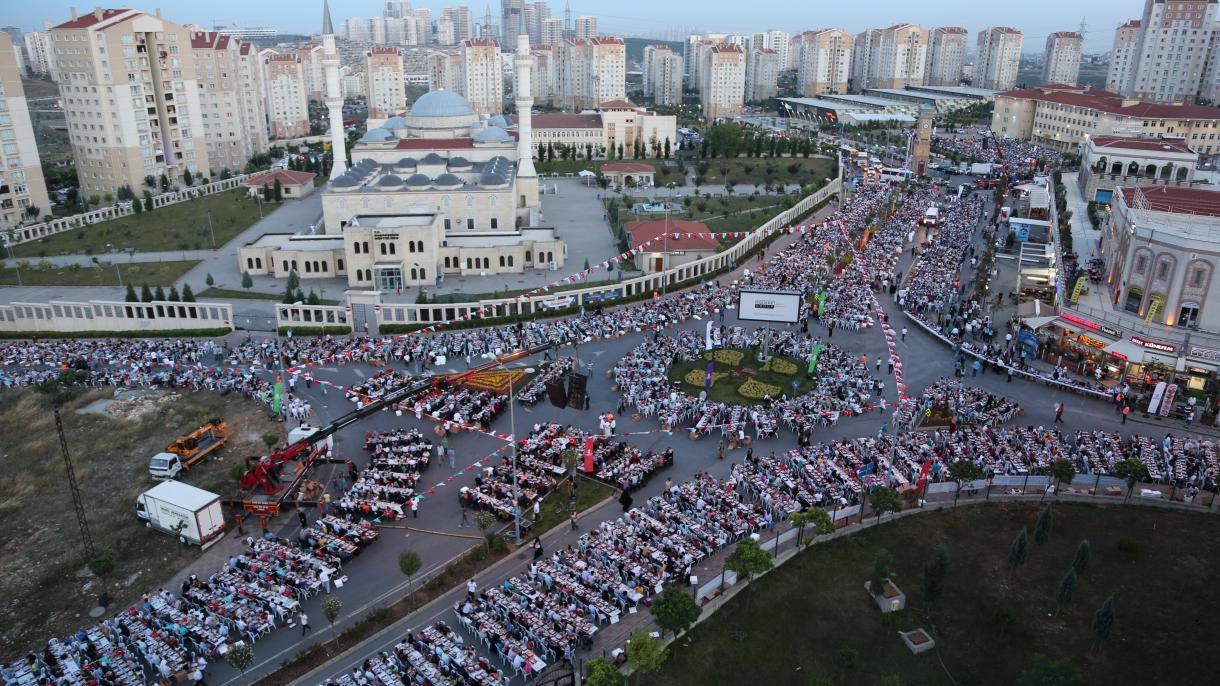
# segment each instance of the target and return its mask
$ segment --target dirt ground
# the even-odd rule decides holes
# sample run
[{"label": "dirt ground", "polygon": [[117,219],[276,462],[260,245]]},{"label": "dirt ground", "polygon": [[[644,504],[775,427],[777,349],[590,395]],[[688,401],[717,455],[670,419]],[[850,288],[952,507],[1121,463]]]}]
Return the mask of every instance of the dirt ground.
[{"label": "dirt ground", "polygon": [[265,453],[261,436],[270,432],[284,436],[285,424],[271,421],[264,406],[239,396],[208,393],[163,394],[160,398],[116,402],[103,410],[81,413],[79,409],[114,396],[110,391],[87,391],[67,403],[60,411],[97,554],[113,557],[117,566],[102,579],[88,573],[48,396],[36,390],[0,391],[0,459],[5,475],[0,481],[0,644],[0,660],[6,661],[43,644],[49,638],[88,624],[99,595],[105,591],[112,599],[111,612],[161,584],[202,555],[198,546],[181,547],[172,537],[145,527],[134,515],[135,497],[157,483],[147,473],[148,459],[182,434],[217,416],[229,422],[232,437],[214,458],[193,467],[181,480],[225,496],[237,495],[237,482],[228,471],[246,455]]}]

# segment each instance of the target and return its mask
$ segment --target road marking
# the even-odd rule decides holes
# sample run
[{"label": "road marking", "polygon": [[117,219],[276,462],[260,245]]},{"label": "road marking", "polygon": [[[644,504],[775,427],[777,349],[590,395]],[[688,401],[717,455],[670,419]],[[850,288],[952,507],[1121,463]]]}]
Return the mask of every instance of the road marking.
[{"label": "road marking", "polygon": [[357,376],[361,378],[365,378],[365,374],[362,370],[358,368],[354,368],[353,370],[356,374]]}]

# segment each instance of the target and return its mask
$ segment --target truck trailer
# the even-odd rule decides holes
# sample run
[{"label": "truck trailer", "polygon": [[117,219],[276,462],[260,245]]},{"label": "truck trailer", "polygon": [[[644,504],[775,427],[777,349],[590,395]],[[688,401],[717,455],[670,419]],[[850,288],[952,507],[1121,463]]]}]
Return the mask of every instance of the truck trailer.
[{"label": "truck trailer", "polygon": [[150,527],[179,537],[187,542],[201,546],[206,549],[219,542],[225,533],[225,522],[219,495],[173,480],[166,480],[138,496],[136,503],[136,516]]}]

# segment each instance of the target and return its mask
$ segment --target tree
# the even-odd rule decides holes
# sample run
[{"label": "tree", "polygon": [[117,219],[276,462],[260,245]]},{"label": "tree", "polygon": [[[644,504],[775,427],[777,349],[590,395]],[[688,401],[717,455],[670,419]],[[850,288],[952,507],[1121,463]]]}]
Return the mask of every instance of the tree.
[{"label": "tree", "polygon": [[738,574],[746,577],[747,584],[755,576],[771,569],[773,565],[773,561],[769,553],[762,549],[758,543],[749,537],[738,542],[735,550],[725,561],[725,568]]},{"label": "tree", "polygon": [[721,123],[712,126],[707,129],[705,140],[713,148],[726,158],[737,158],[748,144],[745,128],[735,123]]},{"label": "tree", "polygon": [[660,668],[664,663],[667,657],[666,651],[660,640],[652,637],[646,629],[640,629],[632,634],[626,647],[627,661],[634,671],[641,674],[652,672]]},{"label": "tree", "polygon": [[131,205],[133,213],[138,215],[143,213],[144,209],[143,203],[138,198],[132,199]]},{"label": "tree", "polygon": [[180,302],[181,298],[175,286],[171,285],[169,292],[166,299],[171,302]]},{"label": "tree", "polygon": [[170,186],[170,182],[168,177],[164,172],[160,176],[159,184],[162,192],[168,191]]},{"label": "tree", "polygon": [[1027,529],[1023,528],[1011,543],[1008,555],[1008,563],[1010,570],[1014,570],[1026,561],[1028,549],[1028,536]]},{"label": "tree", "polygon": [[702,609],[689,594],[673,586],[669,586],[653,599],[652,612],[659,626],[664,630],[671,631],[676,636],[685,631],[699,619]]},{"label": "tree", "polygon": [[282,202],[283,198],[283,190],[282,185],[278,177],[274,180],[273,191],[273,197],[276,203]]},{"label": "tree", "polygon": [[1062,610],[1062,606],[1070,602],[1073,596],[1077,578],[1074,568],[1069,568],[1059,584],[1056,593],[1056,598],[1058,606],[1057,613]]},{"label": "tree", "polygon": [[1017,686],[1082,686],[1086,683],[1080,668],[1069,659],[1054,660],[1042,655],[1036,655],[1032,665],[1021,672],[1016,682]]},{"label": "tree", "polygon": [[1114,475],[1127,480],[1128,489],[1126,498],[1129,500],[1135,483],[1148,479],[1148,471],[1147,467],[1141,460],[1134,458],[1128,458],[1118,462],[1115,466]]},{"label": "tree", "polygon": [[956,482],[957,488],[955,491],[954,505],[956,506],[963,482],[971,482],[983,478],[984,473],[982,469],[975,464],[972,460],[966,459],[962,459],[954,462],[950,465],[949,472],[950,478]]},{"label": "tree", "polygon": [[543,161],[545,158],[545,145],[539,141],[537,149],[537,157],[539,161]]},{"label": "tree", "polygon": [[1091,627],[1094,635],[1094,639],[1093,650],[1100,650],[1105,641],[1108,639],[1112,631],[1114,622],[1114,597],[1112,593],[1106,599],[1101,606],[1095,613]]},{"label": "tree", "polygon": [[896,489],[889,487],[876,487],[869,495],[869,503],[877,515],[877,521],[885,512],[897,512],[901,510],[901,499]]},{"label": "tree", "polygon": [[400,570],[407,578],[408,590],[410,593],[413,601],[414,592],[411,588],[411,579],[420,569],[422,565],[422,561],[420,556],[415,550],[404,550],[399,553],[398,560],[398,565]]},{"label": "tree", "polygon": [[671,154],[671,143],[669,137],[666,137],[664,141],[663,148],[663,155],[665,159],[669,159]]},{"label": "tree", "polygon": [[130,283],[128,283],[125,298],[125,302],[139,302],[139,299],[137,295],[133,285]]},{"label": "tree", "polygon": [[251,646],[246,640],[232,644],[225,656],[226,661],[233,667],[237,669],[243,674],[252,664],[254,660],[254,654]]},{"label": "tree", "polygon": [[321,302],[319,297],[313,289],[311,289],[308,294],[306,299],[306,303],[310,305],[320,305]]},{"label": "tree", "polygon": [[208,287],[214,287],[215,281],[212,275],[209,272],[206,276],[205,282]]},{"label": "tree", "polygon": [[334,633],[334,624],[340,616],[342,609],[342,603],[340,599],[334,596],[329,596],[323,601],[322,606],[323,613],[329,624],[332,634]]},{"label": "tree", "polygon": [[1088,539],[1082,539],[1077,548],[1074,559],[1072,563],[1072,568],[1078,577],[1083,575],[1091,557],[1091,547]]},{"label": "tree", "polygon": [[195,296],[189,284],[184,284],[181,296],[182,302],[195,302],[196,300]]},{"label": "tree", "polygon": [[806,544],[811,544],[818,535],[829,535],[835,531],[835,526],[829,514],[823,508],[815,507],[804,511],[792,514],[790,518],[792,525],[798,527],[798,548],[803,544],[803,532],[806,527],[812,525],[814,529],[813,535]]},{"label": "tree", "polygon": [[488,531],[495,523],[495,518],[493,514],[485,510],[476,513],[475,521],[476,525],[484,536],[485,541],[485,545],[490,551],[490,544],[494,533],[488,533]]},{"label": "tree", "polygon": [[298,274],[294,267],[294,269],[290,270],[287,279],[287,290],[294,291],[300,286],[300,279]]},{"label": "tree", "polygon": [[584,681],[588,686],[622,686],[626,683],[626,679],[619,671],[617,667],[610,659],[602,656],[591,659],[585,664],[586,674]]},{"label": "tree", "polygon": [[148,189],[143,192],[144,204],[144,211],[148,212],[152,212],[154,209],[154,202],[152,194]]},{"label": "tree", "polygon": [[1075,468],[1069,460],[1061,459],[1054,461],[1048,469],[1048,473],[1055,478],[1057,493],[1061,484],[1071,484],[1076,474]]},{"label": "tree", "polygon": [[188,168],[183,173],[183,181],[185,186],[191,186],[193,181],[193,177],[191,172]]},{"label": "tree", "polygon": [[150,288],[147,284],[143,284],[141,290],[141,295],[140,300],[145,303],[153,302],[154,296]]},{"label": "tree", "polygon": [[243,288],[248,289],[252,288],[253,282],[251,275],[246,271],[242,276],[241,284]]},{"label": "tree", "polygon": [[1040,545],[1045,544],[1048,540],[1053,524],[1053,513],[1050,504],[1047,504],[1040,512],[1036,518],[1034,539]]},{"label": "tree", "polygon": [[881,597],[884,593],[885,583],[889,576],[890,566],[892,559],[891,554],[886,550],[881,550],[874,559],[874,566],[869,579],[869,590],[875,597]]},{"label": "tree", "polygon": [[282,302],[285,304],[292,304],[297,302],[296,294],[290,284],[286,288],[284,293],[282,297]]},{"label": "tree", "polygon": [[164,290],[161,286],[157,286],[154,292],[154,301],[165,301],[166,299]]},{"label": "tree", "polygon": [[925,601],[930,604],[939,600],[943,596],[944,582],[948,565],[948,550],[942,545],[936,547],[932,558],[924,565],[923,588],[923,593]]}]

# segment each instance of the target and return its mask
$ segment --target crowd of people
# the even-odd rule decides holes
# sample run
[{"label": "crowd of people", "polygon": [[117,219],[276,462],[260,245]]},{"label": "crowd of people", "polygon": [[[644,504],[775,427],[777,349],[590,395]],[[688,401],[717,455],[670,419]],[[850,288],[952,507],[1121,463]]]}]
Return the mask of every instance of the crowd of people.
[{"label": "crowd of people", "polygon": [[944,152],[955,153],[967,161],[987,163],[1007,163],[1014,172],[1027,173],[1048,162],[1057,160],[1062,156],[1060,152],[1023,139],[1013,138],[993,138],[983,129],[965,137],[951,136],[937,136],[934,144]]}]

